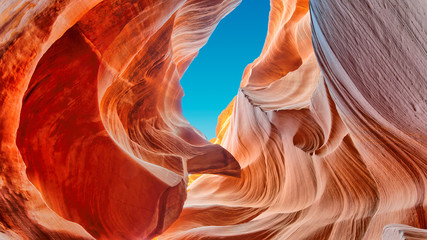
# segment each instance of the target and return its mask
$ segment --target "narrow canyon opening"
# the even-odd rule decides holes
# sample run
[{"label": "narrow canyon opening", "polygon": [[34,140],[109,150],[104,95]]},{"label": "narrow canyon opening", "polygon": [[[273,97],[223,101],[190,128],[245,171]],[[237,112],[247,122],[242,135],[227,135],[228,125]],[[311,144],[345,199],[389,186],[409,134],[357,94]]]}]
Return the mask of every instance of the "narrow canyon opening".
[{"label": "narrow canyon opening", "polygon": [[298,239],[427,239],[426,220],[427,198],[426,89],[427,37],[422,25],[427,8],[420,0],[354,1],[321,0],[269,1],[232,0],[78,0],[56,1],[10,0],[0,8],[0,158],[0,239],[43,239],[125,240],[148,239],[164,240],[203,239],[221,240]]},{"label": "narrow canyon opening", "polygon": [[215,130],[219,114],[223,111],[236,95],[239,87],[243,72],[246,66],[257,58],[260,54],[264,44],[267,32],[270,7],[270,1],[255,1],[243,0],[232,12],[222,19],[210,37],[207,43],[199,52],[184,74],[180,82],[184,90],[185,94],[182,100],[182,107],[184,116],[191,124],[202,132],[206,136],[208,140],[215,137]]}]

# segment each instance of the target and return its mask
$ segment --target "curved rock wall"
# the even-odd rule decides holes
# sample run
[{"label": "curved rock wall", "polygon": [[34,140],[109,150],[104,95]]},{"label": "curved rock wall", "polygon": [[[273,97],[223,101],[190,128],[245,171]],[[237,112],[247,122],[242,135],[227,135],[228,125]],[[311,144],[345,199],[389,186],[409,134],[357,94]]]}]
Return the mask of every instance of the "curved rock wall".
[{"label": "curved rock wall", "polygon": [[427,129],[427,41],[425,19],[427,5],[422,1],[368,1],[272,0],[267,37],[261,55],[244,70],[239,93],[218,118],[217,138],[210,142],[182,116],[180,101],[183,95],[179,80],[215,28],[219,21],[239,4],[240,0],[149,0],[35,1],[7,1],[0,8],[0,239],[127,239],[249,239],[426,239]]}]

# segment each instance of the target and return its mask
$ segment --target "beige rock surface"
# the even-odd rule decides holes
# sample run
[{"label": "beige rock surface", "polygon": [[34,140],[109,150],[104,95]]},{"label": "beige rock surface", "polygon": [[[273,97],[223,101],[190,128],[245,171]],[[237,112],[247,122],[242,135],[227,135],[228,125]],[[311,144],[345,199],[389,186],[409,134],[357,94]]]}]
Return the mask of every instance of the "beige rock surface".
[{"label": "beige rock surface", "polygon": [[94,0],[36,1],[27,0],[0,2],[0,239],[152,239],[317,239],[426,239],[427,175],[427,31],[426,22],[427,4],[422,0],[377,0],[355,1],[321,0],[272,0],[267,37],[261,55],[244,70],[238,94],[218,118],[217,137],[211,143],[183,117],[180,103],[183,93],[179,80],[222,18],[239,4],[240,0]]}]

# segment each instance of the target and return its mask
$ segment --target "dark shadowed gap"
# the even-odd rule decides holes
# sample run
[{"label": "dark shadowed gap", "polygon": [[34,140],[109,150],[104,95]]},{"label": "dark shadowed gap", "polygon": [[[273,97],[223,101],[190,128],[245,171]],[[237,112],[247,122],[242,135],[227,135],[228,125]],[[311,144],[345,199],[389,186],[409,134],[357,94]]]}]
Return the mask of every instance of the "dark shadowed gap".
[{"label": "dark shadowed gap", "polygon": [[215,137],[215,131],[218,115],[222,112],[237,93],[240,83],[244,68],[260,55],[266,36],[268,25],[268,17],[270,8],[270,4],[268,0],[255,1],[256,0],[243,0],[241,4],[221,21],[211,36],[208,42],[200,51],[185,73],[181,81],[185,94],[182,101],[183,114],[190,123],[197,128],[209,139]]}]

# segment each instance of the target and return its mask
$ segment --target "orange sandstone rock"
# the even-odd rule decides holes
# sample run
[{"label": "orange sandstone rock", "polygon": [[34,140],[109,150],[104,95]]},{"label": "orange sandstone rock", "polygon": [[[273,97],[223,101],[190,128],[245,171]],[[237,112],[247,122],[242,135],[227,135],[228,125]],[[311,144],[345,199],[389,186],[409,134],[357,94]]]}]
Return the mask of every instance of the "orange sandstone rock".
[{"label": "orange sandstone rock", "polygon": [[[262,55],[245,69],[239,93],[231,106],[221,114],[217,130],[218,142],[232,153],[242,166],[242,177],[237,179],[221,176],[203,175],[191,184],[182,215],[159,239],[382,239],[426,239],[426,155],[426,101],[425,67],[427,60],[425,34],[422,17],[427,10],[421,1],[366,1],[362,2],[320,1],[309,1],[288,1],[272,0],[268,33]],[[388,225],[395,223],[413,226]]]},{"label": "orange sandstone rock", "polygon": [[188,0],[168,1],[146,0],[66,0],[62,1],[8,1],[0,6],[0,239],[7,239],[185,239],[426,239],[427,141],[426,33],[423,18],[427,10],[422,0],[398,1],[272,0],[267,38],[261,55],[245,68],[238,94],[218,118],[217,137],[210,142],[182,116],[180,100],[184,94],[178,81],[221,19],[239,4],[239,0]]},{"label": "orange sandstone rock", "polygon": [[[12,238],[21,237],[29,239],[71,239],[80,238],[93,239],[149,239],[163,232],[180,214],[186,195],[187,173],[213,173],[240,176],[240,166],[231,154],[220,146],[211,144],[183,118],[180,107],[181,90],[179,80],[183,70],[206,42],[218,21],[236,6],[237,1],[218,1],[212,5],[181,1],[142,1],[66,1],[58,3],[42,2],[38,4],[11,2],[2,9],[3,24],[1,54],[2,83],[1,88],[1,174],[2,180],[1,229],[2,235]],[[196,5],[201,15],[191,22],[197,25],[183,24]],[[181,37],[188,31],[204,32],[197,41]],[[210,30],[199,27],[201,19],[211,26]],[[27,179],[25,173],[40,193],[43,200]]]}]

